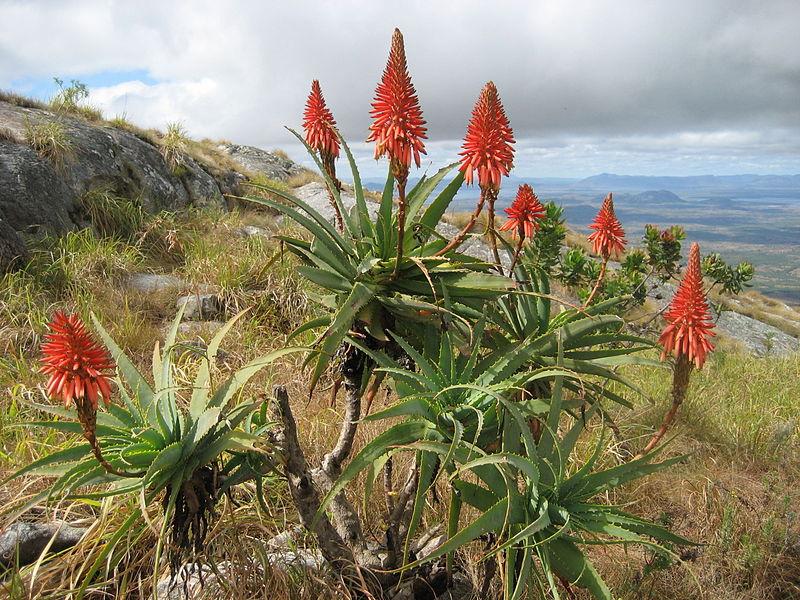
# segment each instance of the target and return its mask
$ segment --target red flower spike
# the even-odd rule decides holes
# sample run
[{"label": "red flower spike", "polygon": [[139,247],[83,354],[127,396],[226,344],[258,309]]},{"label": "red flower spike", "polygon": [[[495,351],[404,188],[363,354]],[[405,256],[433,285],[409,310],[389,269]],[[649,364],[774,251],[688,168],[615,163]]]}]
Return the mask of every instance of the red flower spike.
[{"label": "red flower spike", "polygon": [[318,152],[323,156],[327,155],[332,158],[337,158],[339,154],[339,140],[334,128],[336,123],[331,112],[327,107],[318,80],[313,80],[304,112],[303,126],[305,133],[305,138],[310,147]]},{"label": "red flower spike", "polygon": [[607,260],[610,256],[624,252],[626,241],[624,237],[624,231],[614,212],[612,195],[610,192],[606,197],[594,221],[589,227],[596,231],[588,236],[588,240],[593,243],[593,252],[601,256]]},{"label": "red flower spike", "polygon": [[708,339],[716,334],[712,330],[714,326],[703,286],[699,244],[693,243],[690,250],[688,266],[681,282],[664,317],[667,324],[658,341],[663,347],[661,359],[672,353],[677,357],[682,354],[699,369],[703,367],[707,354],[715,348]]},{"label": "red flower spike", "polygon": [[518,192],[511,206],[504,210],[509,219],[500,227],[501,232],[511,230],[515,238],[530,239],[539,228],[539,221],[544,218],[546,212],[545,207],[541,204],[532,187],[526,183],[519,186]]},{"label": "red flower spike", "polygon": [[460,154],[462,157],[459,169],[464,172],[466,184],[472,184],[475,170],[477,173],[479,186],[483,189],[488,188],[499,189],[501,176],[507,176],[513,166],[514,150],[513,146],[515,142],[512,130],[494,83],[489,81],[484,87],[474,107]]},{"label": "red flower spike", "polygon": [[377,89],[370,114],[374,119],[367,142],[375,141],[375,159],[387,154],[396,176],[407,173],[411,163],[412,153],[416,166],[420,167],[420,154],[426,154],[423,141],[426,137],[425,123],[416,93],[408,71],[402,33],[395,28],[388,61]]},{"label": "red flower spike", "polygon": [[51,330],[46,336],[42,349],[43,357],[40,372],[50,375],[47,387],[47,394],[52,397],[61,397],[66,407],[73,401],[77,404],[81,399],[88,398],[95,411],[98,405],[98,396],[102,395],[107,405],[111,397],[108,372],[114,370],[114,363],[106,350],[94,340],[77,314],[67,316],[59,310],[47,327]]}]

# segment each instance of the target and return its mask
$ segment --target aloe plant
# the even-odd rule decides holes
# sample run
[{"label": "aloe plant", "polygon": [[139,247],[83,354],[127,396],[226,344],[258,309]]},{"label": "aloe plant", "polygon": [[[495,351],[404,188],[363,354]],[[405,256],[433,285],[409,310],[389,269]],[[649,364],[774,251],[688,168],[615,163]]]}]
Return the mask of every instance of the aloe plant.
[{"label": "aloe plant", "polygon": [[[567,323],[539,339],[500,351],[484,348],[484,322],[478,323],[472,343],[460,350],[455,337],[445,330],[437,345],[429,343],[421,353],[397,338],[419,369],[411,372],[378,352],[364,348],[379,365],[377,370],[390,376],[399,401],[364,420],[369,421],[404,418],[368,443],[351,461],[319,507],[319,514],[360,473],[367,470],[370,483],[387,459],[398,452],[413,451],[418,467],[418,485],[406,531],[404,559],[422,517],[426,494],[445,473],[450,505],[447,542],[421,561],[404,562],[395,566],[407,570],[456,551],[477,538],[491,533],[498,543],[488,554],[504,554],[504,598],[522,598],[525,592],[558,595],[557,582],[584,587],[600,599],[611,599],[609,590],[580,547],[585,544],[638,543],[668,553],[663,544],[691,544],[663,528],[595,500],[609,490],[685,459],[681,456],[652,465],[653,454],[613,468],[597,469],[605,444],[602,433],[589,460],[576,462],[572,454],[587,422],[601,409],[598,401],[580,415],[583,399],[564,399],[565,381],[579,382],[584,377],[568,368],[564,347],[575,347],[575,333]],[[556,364],[535,369],[522,368],[554,339]],[[465,503],[478,509],[481,516],[459,529],[461,509]],[[527,392],[530,383],[552,381],[549,394],[537,397]],[[559,436],[559,426],[565,413],[575,414],[572,424]],[[610,320],[594,318],[596,328],[603,328]]]},{"label": "aloe plant", "polygon": [[[178,395],[182,390],[176,381],[173,363],[178,328],[182,315],[180,310],[160,351],[157,343],[153,356],[153,384],[140,372],[94,316],[93,324],[117,365],[118,375],[116,382],[121,404],[110,403],[107,412],[98,412],[96,436],[107,465],[99,464],[88,443],[78,443],[42,457],[12,474],[8,480],[27,474],[56,477],[48,487],[18,510],[23,510],[39,502],[69,498],[107,498],[120,495],[142,498],[145,506],[161,497],[164,510],[164,524],[158,546],[159,554],[168,535],[174,552],[170,557],[173,566],[177,566],[183,554],[202,550],[209,517],[219,496],[234,484],[247,479],[258,479],[270,466],[269,454],[260,445],[272,424],[264,417],[263,401],[239,400],[241,389],[253,376],[280,357],[303,349],[287,347],[251,361],[218,385],[213,385],[211,372],[223,338],[243,313],[232,319],[220,329],[203,352],[192,387],[188,391],[188,404]],[[36,403],[31,406],[55,418],[23,424],[70,433],[81,433],[76,410]],[[119,540],[143,518],[140,508],[135,510],[113,538]],[[103,558],[113,547],[113,542],[97,560],[92,571],[99,567]]]},{"label": "aloe plant", "polygon": [[[453,311],[473,317],[487,299],[496,298],[514,286],[513,281],[490,272],[492,265],[453,250],[437,255],[449,242],[434,230],[465,179],[461,171],[434,198],[430,197],[456,165],[445,166],[432,176],[423,176],[406,196],[402,245],[398,239],[398,213],[393,204],[394,176],[389,172],[375,222],[371,219],[355,160],[344,139],[339,135],[340,142],[350,163],[355,201],[352,212],[345,210],[337,184],[328,175],[319,159],[301,136],[292,131],[305,146],[316,162],[343,220],[344,229],[341,233],[319,212],[286,190],[260,185],[286,202],[251,197],[246,200],[266,205],[290,218],[307,231],[311,241],[285,236],[279,238],[304,264],[297,269],[307,279],[331,294],[321,299],[332,315],[306,323],[300,331],[326,326],[318,341],[316,361],[311,378],[312,389],[350,330],[359,329],[379,342],[390,342],[386,329],[398,329],[397,321],[436,323],[443,310],[443,298],[449,298]],[[398,261],[398,248],[403,249]]]}]

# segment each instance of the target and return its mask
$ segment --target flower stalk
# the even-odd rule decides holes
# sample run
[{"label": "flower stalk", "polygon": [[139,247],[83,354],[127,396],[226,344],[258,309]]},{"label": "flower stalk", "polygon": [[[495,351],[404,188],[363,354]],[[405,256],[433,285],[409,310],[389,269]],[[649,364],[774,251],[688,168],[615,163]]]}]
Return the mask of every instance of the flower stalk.
[{"label": "flower stalk", "polygon": [[605,198],[597,215],[590,227],[594,232],[587,237],[592,244],[594,253],[602,257],[603,261],[597,280],[584,305],[588,307],[598,292],[606,275],[608,262],[613,255],[621,255],[624,251],[626,243],[624,231],[614,211],[613,196],[610,192]]},{"label": "flower stalk", "polygon": [[398,196],[398,210],[397,217],[398,237],[395,267],[392,275],[395,279],[398,275],[403,253],[406,212],[406,188],[412,156],[417,167],[420,167],[420,155],[426,153],[423,140],[426,139],[426,128],[418,98],[408,70],[403,37],[399,29],[394,29],[389,57],[380,82],[377,87],[370,114],[374,118],[367,141],[375,141],[375,159],[384,155],[388,157],[391,171],[396,181]]},{"label": "flower stalk", "polygon": [[[342,186],[336,175],[335,162],[339,155],[340,150],[338,137],[335,130],[336,122],[327,106],[318,80],[312,80],[311,90],[306,102],[304,113],[303,125],[306,141],[310,147],[318,153],[324,169],[337,191],[341,192]],[[334,212],[336,225],[339,231],[343,231],[343,219],[332,189],[328,189],[329,200]]]},{"label": "flower stalk", "polygon": [[514,151],[513,146],[515,142],[513,132],[494,83],[490,81],[484,86],[474,107],[462,147],[459,170],[463,172],[466,184],[471,186],[477,174],[478,184],[481,191],[478,203],[469,221],[461,231],[441,250],[436,255],[442,255],[460,245],[474,226],[484,206],[487,205],[489,223],[487,231],[498,268],[502,271],[497,247],[496,232],[494,227],[495,213],[494,206],[498,196],[502,176],[507,176],[513,166]]},{"label": "flower stalk", "polygon": [[658,342],[663,346],[661,358],[663,361],[670,353],[675,355],[672,390],[672,406],[663,419],[660,428],[653,436],[639,457],[655,448],[676,420],[677,413],[687,394],[690,374],[694,367],[702,369],[708,353],[714,349],[710,339],[714,334],[714,326],[708,305],[707,296],[703,286],[699,244],[693,243],[690,250],[688,266],[677,291],[664,315],[667,324]]},{"label": "flower stalk", "polygon": [[105,404],[109,404],[111,395],[110,384],[110,374],[116,366],[107,351],[94,340],[77,314],[67,315],[59,310],[48,325],[49,332],[42,347],[42,366],[39,372],[50,375],[46,388],[48,396],[60,398],[66,407],[74,403],[84,438],[88,441],[97,460],[109,473],[119,476],[137,477],[143,473],[130,474],[117,469],[104,458],[96,434],[98,400],[101,396]]}]

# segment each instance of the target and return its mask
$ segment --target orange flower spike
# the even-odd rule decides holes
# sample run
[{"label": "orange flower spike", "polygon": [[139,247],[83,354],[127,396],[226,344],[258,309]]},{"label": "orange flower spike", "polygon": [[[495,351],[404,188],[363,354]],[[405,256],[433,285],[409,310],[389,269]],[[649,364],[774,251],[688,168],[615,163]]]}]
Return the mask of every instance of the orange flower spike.
[{"label": "orange flower spike", "polygon": [[602,205],[594,221],[589,227],[596,231],[588,236],[589,241],[593,243],[593,252],[601,256],[606,260],[613,255],[624,253],[626,243],[624,231],[619,221],[615,215],[612,194],[610,192],[604,200]]},{"label": "orange flower spike", "polygon": [[334,129],[336,124],[331,112],[327,107],[318,80],[313,80],[310,93],[307,99],[304,113],[303,126],[306,141],[311,148],[319,152],[321,156],[327,156],[331,158],[338,158],[340,149],[337,135]]},{"label": "orange flower spike", "polygon": [[460,154],[461,162],[459,169],[464,173],[466,184],[472,184],[476,171],[479,187],[499,190],[501,176],[507,176],[513,166],[514,150],[514,135],[496,88],[493,82],[488,82],[484,87],[474,107]]},{"label": "orange flower spike", "polygon": [[98,397],[102,396],[107,405],[110,400],[109,372],[114,370],[114,363],[107,351],[92,338],[77,314],[67,315],[59,311],[48,326],[50,332],[46,336],[42,349],[43,354],[41,372],[50,376],[47,386],[47,394],[52,397],[60,397],[66,406],[87,397],[96,411],[98,404]]},{"label": "orange flower spike", "polygon": [[377,87],[370,114],[374,119],[367,142],[375,141],[375,159],[385,155],[389,158],[394,175],[399,179],[406,177],[411,163],[412,153],[416,167],[420,167],[420,154],[426,154],[423,141],[427,137],[425,125],[417,94],[408,71],[402,33],[396,28],[393,33],[391,48],[386,68]]},{"label": "orange flower spike", "polygon": [[702,368],[708,354],[714,347],[710,340],[714,335],[714,325],[703,285],[699,244],[693,243],[690,250],[688,265],[681,282],[664,317],[667,324],[660,337],[659,342],[663,347],[662,360],[669,354],[679,355],[684,354],[698,369]]},{"label": "orange flower spike", "polygon": [[530,239],[539,228],[539,221],[544,218],[546,212],[545,207],[541,204],[532,187],[527,184],[521,184],[512,205],[504,210],[509,219],[500,228],[501,232],[511,230],[515,238]]}]

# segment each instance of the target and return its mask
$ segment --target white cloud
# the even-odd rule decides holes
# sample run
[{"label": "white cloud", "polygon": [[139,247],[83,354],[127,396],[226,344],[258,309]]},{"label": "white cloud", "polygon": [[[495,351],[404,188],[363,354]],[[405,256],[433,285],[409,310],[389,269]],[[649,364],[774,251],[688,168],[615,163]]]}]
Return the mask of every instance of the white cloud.
[{"label": "white cloud", "polygon": [[[0,3],[0,88],[20,78],[76,77],[106,71],[146,70],[157,83],[129,82],[92,90],[91,100],[111,115],[121,114],[145,127],[162,127],[169,121],[181,121],[193,136],[223,138],[266,147],[294,147],[283,125],[298,125],[311,78],[320,78],[329,104],[347,137],[364,140],[370,100],[384,63],[393,26],[404,30],[410,67],[430,129],[430,156],[443,162],[454,156],[473,102],[484,81],[496,81],[520,141],[517,168],[525,174],[586,174],[594,171],[657,172],[681,168],[674,173],[780,169],[799,172],[798,142],[800,130],[800,36],[794,35],[800,4],[792,0],[732,4],[724,0],[639,2],[634,0],[560,2],[556,0],[487,2],[454,0],[391,3],[349,0],[334,2],[281,2],[186,0],[173,1]],[[364,147],[364,161],[368,169],[378,170]]]}]

